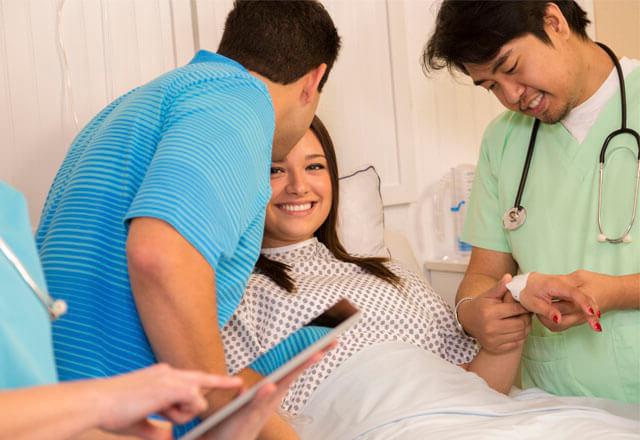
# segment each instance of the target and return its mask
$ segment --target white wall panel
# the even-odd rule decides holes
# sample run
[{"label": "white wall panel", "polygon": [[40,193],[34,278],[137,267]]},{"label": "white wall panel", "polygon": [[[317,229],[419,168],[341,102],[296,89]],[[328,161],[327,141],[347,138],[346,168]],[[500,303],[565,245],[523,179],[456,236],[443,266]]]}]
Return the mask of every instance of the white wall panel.
[{"label": "white wall panel", "polygon": [[[0,26],[0,105],[3,111],[0,111],[0,131],[3,141],[0,145],[0,153],[3,160],[0,160],[0,176],[9,177],[10,161],[5,159],[14,147],[15,143],[15,128],[13,124],[11,94],[8,66],[7,41],[7,32],[5,26]],[[3,2],[0,0],[0,23],[4,23],[5,19],[5,8]]]},{"label": "white wall panel", "polygon": [[412,202],[415,198],[415,180],[411,121],[408,117],[409,85],[405,79],[406,49],[400,44],[394,47],[404,27],[401,2],[388,2],[376,0],[344,1],[335,0],[324,2],[334,20],[343,40],[343,46],[337,63],[322,98],[318,112],[330,129],[336,147],[341,173],[345,174],[371,164],[375,165],[382,179],[382,191],[385,206]]},{"label": "white wall panel", "polygon": [[386,226],[402,231],[409,239],[420,259],[432,258],[441,250],[433,232],[431,196],[438,181],[454,166],[461,163],[476,163],[481,138],[485,127],[502,109],[494,97],[474,86],[462,75],[452,78],[447,71],[434,73],[428,77],[422,72],[421,59],[423,48],[434,28],[439,1],[404,0],[404,10],[403,43],[407,54],[403,68],[406,73],[409,90],[409,118],[411,122],[414,147],[413,162],[416,178],[417,196],[412,203],[385,208]]},{"label": "white wall panel", "polygon": [[224,24],[227,14],[232,8],[233,4],[233,0],[191,0],[194,4],[198,19],[198,40],[200,45],[200,49],[205,49],[211,51],[216,51],[224,29]]},{"label": "white wall panel", "polygon": [[191,0],[170,0],[173,38],[176,66],[181,66],[188,63],[192,58],[194,54],[194,42],[192,29]]},{"label": "white wall panel", "polygon": [[[189,0],[36,0],[0,0],[0,141],[2,157],[0,161],[0,177],[27,194],[33,224],[37,223],[43,202],[54,175],[77,131],[73,118],[75,111],[80,128],[114,98],[178,65],[188,62],[194,51]],[[71,100],[63,92],[63,74],[57,42],[56,10],[62,4],[61,37],[66,51],[71,89]]]},{"label": "white wall panel", "polygon": [[[37,7],[28,2],[5,0],[1,2],[2,12],[2,32],[3,38],[2,77],[6,83],[2,86],[6,92],[3,97],[1,113],[5,114],[7,118],[6,124],[10,127],[10,133],[2,132],[3,139],[0,143],[3,147],[0,173],[10,181],[24,180],[23,190],[33,193],[37,187],[32,176],[48,171],[45,163],[41,161],[42,157],[38,147],[42,143],[50,140],[46,136],[50,124],[42,124],[47,112],[43,107],[50,104],[47,99],[51,99],[43,80],[38,74],[37,69],[43,65],[37,61],[36,44],[32,28],[34,20],[33,15],[46,10],[46,3]],[[20,161],[10,160],[15,155],[19,155]],[[47,32],[51,28],[44,28],[43,32]],[[29,66],[26,72],[23,66]],[[38,93],[44,91],[43,97]],[[54,100],[53,105],[60,103]]]}]

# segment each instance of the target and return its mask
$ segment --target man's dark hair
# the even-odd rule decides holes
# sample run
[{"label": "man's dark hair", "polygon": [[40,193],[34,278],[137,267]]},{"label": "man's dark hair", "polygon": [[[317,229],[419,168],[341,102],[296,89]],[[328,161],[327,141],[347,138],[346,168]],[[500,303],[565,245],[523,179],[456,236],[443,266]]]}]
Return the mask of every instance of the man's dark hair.
[{"label": "man's dark hair", "polygon": [[550,3],[556,4],[566,19],[573,33],[583,39],[587,40],[586,27],[590,22],[585,11],[574,0],[552,0],[548,1],[536,0],[499,0],[477,1],[444,0],[436,19],[436,27],[423,52],[422,63],[426,73],[446,67],[450,70],[456,69],[468,75],[463,63],[484,64],[495,58],[503,45],[516,38],[531,34],[546,44],[553,44],[544,29],[545,10]]},{"label": "man's dark hair", "polygon": [[217,52],[240,63],[247,69],[256,72],[274,82],[282,84],[292,83],[322,63],[326,63],[327,69],[319,84],[321,90],[338,55],[340,44],[340,38],[333,22],[323,5],[316,1],[306,0],[285,1],[281,0],[236,0],[233,8],[226,19],[224,32]]}]

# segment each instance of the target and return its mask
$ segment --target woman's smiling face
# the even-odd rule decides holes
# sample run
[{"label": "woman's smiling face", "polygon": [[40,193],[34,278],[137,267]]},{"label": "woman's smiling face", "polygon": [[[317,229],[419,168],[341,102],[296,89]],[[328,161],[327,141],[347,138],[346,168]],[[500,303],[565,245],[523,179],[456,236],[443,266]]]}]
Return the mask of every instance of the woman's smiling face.
[{"label": "woman's smiling face", "polygon": [[326,158],[322,147],[316,135],[309,129],[302,138],[282,161],[272,162],[271,171],[271,180],[272,196],[266,210],[265,231],[263,241],[263,246],[268,248],[285,246],[303,241],[312,237],[318,228],[323,224],[330,212],[332,200],[332,186]]}]

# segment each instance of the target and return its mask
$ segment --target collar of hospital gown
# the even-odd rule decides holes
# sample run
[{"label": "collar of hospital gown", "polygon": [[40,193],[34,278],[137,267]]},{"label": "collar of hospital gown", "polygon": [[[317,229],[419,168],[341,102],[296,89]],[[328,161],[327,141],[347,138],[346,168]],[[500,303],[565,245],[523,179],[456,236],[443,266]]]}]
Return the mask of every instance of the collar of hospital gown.
[{"label": "collar of hospital gown", "polygon": [[[0,252],[0,284],[2,292],[0,296],[0,389],[8,389],[51,383],[57,381],[53,356],[49,318],[42,304],[30,289],[14,267],[4,255]],[[31,231],[25,199],[21,194],[0,180],[0,235],[21,261],[39,286],[45,287],[44,279]]]}]

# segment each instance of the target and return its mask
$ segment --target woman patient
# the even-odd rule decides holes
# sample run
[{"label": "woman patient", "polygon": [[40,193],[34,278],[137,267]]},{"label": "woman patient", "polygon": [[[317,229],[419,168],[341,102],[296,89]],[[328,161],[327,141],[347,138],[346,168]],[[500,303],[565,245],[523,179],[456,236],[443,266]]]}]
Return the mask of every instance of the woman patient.
[{"label": "woman patient", "polygon": [[[361,257],[348,254],[340,243],[336,231],[338,199],[338,173],[334,149],[327,131],[317,116],[307,133],[282,162],[273,162],[271,169],[272,198],[267,208],[262,252],[243,299],[235,314],[222,331],[229,371],[234,373],[249,365],[262,374],[269,373],[329,330],[321,327],[300,327],[341,298],[346,297],[363,312],[362,319],[341,337],[339,346],[295,382],[282,404],[282,409],[294,416],[293,423],[302,438],[420,438],[423,429],[431,435],[442,430],[435,438],[463,438],[467,426],[470,438],[478,438],[478,429],[503,429],[496,420],[509,418],[508,423],[548,424],[551,408],[564,405],[548,395],[538,398],[537,410],[530,409],[532,403],[507,397],[516,375],[522,347],[516,344],[507,354],[495,355],[482,349],[458,327],[450,308],[419,276],[384,258]],[[590,433],[612,434],[610,419],[614,419],[618,430],[635,429],[634,422],[605,413],[564,404],[565,413],[586,411],[579,429],[588,428]],[[505,276],[495,297],[504,297],[510,276]],[[585,297],[575,299],[585,310],[595,306]],[[270,350],[284,339],[283,347]],[[513,331],[526,331],[524,319],[522,327]]]}]

